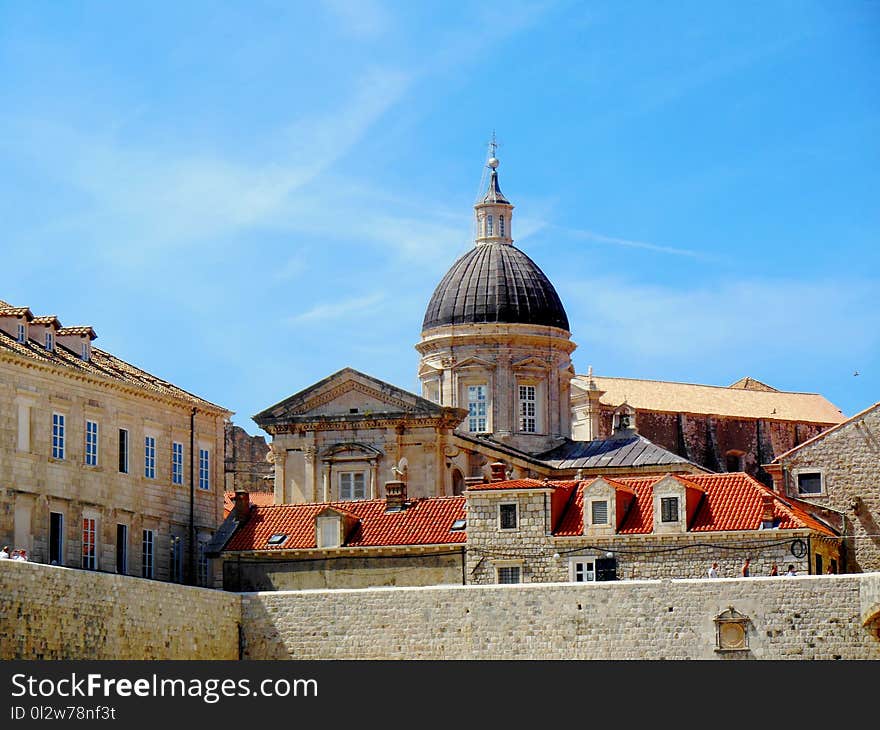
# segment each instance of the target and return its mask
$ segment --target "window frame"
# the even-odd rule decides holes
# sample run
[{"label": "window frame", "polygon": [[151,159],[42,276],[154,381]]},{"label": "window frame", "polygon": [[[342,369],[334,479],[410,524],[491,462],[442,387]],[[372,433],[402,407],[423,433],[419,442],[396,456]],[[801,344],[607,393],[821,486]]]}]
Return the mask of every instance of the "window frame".
[{"label": "window frame", "polygon": [[[489,433],[488,405],[489,401],[488,394],[489,389],[487,382],[465,383],[465,394],[467,405],[468,414],[467,419],[469,433]],[[472,400],[471,395],[471,389],[477,390],[477,398]],[[483,396],[482,400],[479,398],[480,388]],[[479,413],[480,409],[482,409],[482,414]],[[480,427],[482,421],[482,429]]]},{"label": "window frame", "polygon": [[[50,510],[48,547],[49,549],[48,556],[50,565],[53,560],[57,561],[57,565],[64,566],[64,547],[65,537],[64,532],[65,514],[62,512]],[[57,544],[52,544],[56,542],[54,538],[53,522],[56,515],[58,516]],[[57,548],[57,554],[52,554],[56,552],[53,548]]]},{"label": "window frame", "polygon": [[[130,433],[129,429],[120,427],[118,430],[118,473],[125,474],[130,474]],[[125,435],[123,439],[123,434]]]},{"label": "window frame", "polygon": [[[678,496],[667,496],[663,497],[660,497],[660,520],[662,524],[674,524],[679,522],[681,514],[680,507],[680,500]],[[674,504],[674,518],[668,518],[669,513],[668,508]]]},{"label": "window frame", "polygon": [[172,448],[171,481],[173,485],[183,485],[183,469],[184,447],[182,442],[172,441]]},{"label": "window frame", "polygon": [[[519,529],[518,510],[518,502],[503,502],[498,504],[498,529],[504,531],[513,531]],[[513,525],[504,526],[504,520],[505,508],[510,508],[513,507]],[[505,512],[510,515],[510,509]]]},{"label": "window frame", "polygon": [[[576,583],[597,582],[597,572],[596,565],[598,558],[595,556],[577,556],[569,558],[569,582]],[[578,580],[578,565],[584,565],[582,570],[583,580]],[[588,564],[593,566],[591,570],[586,567]]]},{"label": "window frame", "polygon": [[523,433],[539,433],[538,426],[539,422],[538,415],[538,384],[534,383],[517,383],[518,421],[518,430]]},{"label": "window frame", "polygon": [[156,530],[144,528],[142,531],[142,566],[141,577],[147,579],[153,579],[155,576],[155,554]]},{"label": "window frame", "polygon": [[51,450],[52,458],[61,461],[65,460],[66,416],[62,413],[53,410],[52,417],[52,441]]},{"label": "window frame", "polygon": [[[500,562],[494,564],[496,584],[501,585],[515,585],[523,583],[523,566],[521,562],[506,561]],[[517,580],[514,581],[501,579],[503,571],[516,571]]]},{"label": "window frame", "polygon": [[[824,469],[819,467],[802,467],[794,470],[792,474],[796,496],[801,497],[814,497],[827,495],[825,475]],[[819,491],[815,492],[806,492],[801,490],[800,483],[800,479],[802,475],[819,475]]]},{"label": "window frame", "polygon": [[172,535],[170,541],[169,558],[170,556],[170,581],[176,583],[184,583],[184,577],[183,542],[181,537]]},{"label": "window frame", "polygon": [[198,488],[203,491],[210,491],[210,450],[200,446],[199,451],[198,478]]},{"label": "window frame", "polygon": [[[369,499],[367,471],[363,470],[341,470],[337,472],[337,494],[339,501],[363,501]],[[362,483],[363,497],[355,497],[355,477],[361,477]],[[346,497],[343,493],[343,483],[347,479],[349,483],[350,496]]]},{"label": "window frame", "polygon": [[99,423],[91,419],[85,419],[85,427],[84,460],[86,466],[95,467],[99,467],[99,452],[100,430]]},{"label": "window frame", "polygon": [[156,436],[150,433],[144,435],[144,477],[148,479],[156,479]]},{"label": "window frame", "polygon": [[17,334],[16,341],[21,344],[25,344],[27,341],[27,326],[22,323],[18,323],[17,328]]},{"label": "window frame", "polygon": [[98,565],[97,552],[97,518],[93,516],[88,516],[84,514],[82,518],[81,543],[81,568],[87,570],[97,570]]},{"label": "window frame", "polygon": [[45,347],[46,351],[50,352],[54,352],[55,348],[55,341],[53,332],[50,330],[46,330],[45,335]]},{"label": "window frame", "polygon": [[[124,523],[117,523],[116,540],[116,573],[123,575],[128,575],[128,570],[129,536],[130,530],[129,525]],[[122,540],[120,540],[120,528],[122,528]]]},{"label": "window frame", "polygon": [[[590,526],[608,526],[610,523],[610,515],[611,513],[608,500],[606,499],[590,499]],[[604,505],[605,513],[605,519],[601,522],[597,522],[595,518],[595,505],[600,505]]]}]

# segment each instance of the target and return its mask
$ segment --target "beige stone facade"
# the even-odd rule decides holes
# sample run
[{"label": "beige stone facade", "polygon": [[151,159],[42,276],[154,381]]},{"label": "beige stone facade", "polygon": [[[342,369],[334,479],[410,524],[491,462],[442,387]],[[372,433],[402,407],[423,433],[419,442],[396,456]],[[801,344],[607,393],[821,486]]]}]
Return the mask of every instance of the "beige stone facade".
[{"label": "beige stone facade", "polygon": [[[215,584],[214,576],[201,552],[223,518],[224,423],[232,413],[179,389],[91,346],[88,357],[57,340],[52,351],[44,349],[42,339],[16,343],[10,336],[10,319],[6,318],[0,350],[0,544],[27,550],[32,561],[181,582]],[[196,550],[190,550],[190,497]]]},{"label": "beige stone facade", "polygon": [[880,402],[815,438],[784,454],[765,467],[774,477],[774,489],[782,494],[802,499],[836,512],[844,524],[846,564],[848,572],[880,571],[880,489],[877,482],[880,469]]}]

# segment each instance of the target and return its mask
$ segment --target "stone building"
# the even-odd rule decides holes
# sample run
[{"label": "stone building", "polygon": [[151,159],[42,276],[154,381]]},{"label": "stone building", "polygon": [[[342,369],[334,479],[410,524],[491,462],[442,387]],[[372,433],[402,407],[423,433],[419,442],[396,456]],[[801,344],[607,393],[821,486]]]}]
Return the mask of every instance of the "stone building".
[{"label": "stone building", "polygon": [[27,550],[31,561],[180,582],[214,583],[204,547],[223,518],[224,425],[232,413],[94,346],[95,332],[91,327],[63,327],[56,316],[35,317],[28,307],[13,307],[4,302],[0,304],[0,543]]},{"label": "stone building", "polygon": [[211,547],[210,554],[222,557],[224,589],[236,591],[287,590],[326,588],[360,588],[372,586],[416,586],[464,583],[465,497],[408,499],[403,481],[387,483],[387,498],[342,502],[268,506],[251,504],[247,492],[239,491],[233,508]]},{"label": "stone building", "polygon": [[514,207],[500,189],[497,158],[488,159],[489,185],[474,206],[475,245],[454,263],[434,291],[427,306],[418,344],[421,397],[347,368],[253,417],[273,438],[276,503],[381,498],[378,487],[387,477],[403,479],[413,497],[460,495],[468,485],[488,480],[491,463],[503,461],[508,478],[576,478],[594,474],[617,475],[746,471],[770,483],[760,465],[843,419],[842,413],[820,395],[780,392],[748,377],[728,388],[674,383],[576,375],[571,360],[574,344],[566,311],[552,283],[533,260],[513,244]]},{"label": "stone building", "polygon": [[878,486],[878,466],[880,462],[880,403],[876,403],[845,421],[779,456],[764,468],[773,476],[774,490],[779,494],[798,499],[835,512],[844,524],[846,563],[848,572],[880,571],[880,490]]},{"label": "stone building", "polygon": [[271,450],[262,435],[251,436],[240,426],[227,422],[225,432],[225,458],[224,462],[225,480],[225,490],[230,493],[242,489],[252,492],[274,492],[274,469],[271,459]]},{"label": "stone building", "polygon": [[712,562],[719,562],[719,577],[738,577],[746,557],[751,560],[751,576],[767,575],[775,561],[781,575],[791,563],[799,574],[811,573],[814,565],[823,564],[838,573],[842,568],[840,526],[834,515],[801,500],[780,496],[745,473],[632,476],[617,478],[600,476],[581,481],[506,480],[471,486],[467,493],[467,582],[478,584],[507,583],[575,582],[652,578],[703,578]]},{"label": "stone building", "polygon": [[714,472],[748,472],[769,486],[771,479],[761,466],[772,460],[773,455],[780,454],[809,439],[845,419],[842,412],[821,395],[780,391],[747,376],[727,387],[696,384],[595,376],[590,373],[586,376],[576,376],[572,382],[572,417],[574,438],[587,439],[606,436],[612,431],[615,412],[625,403],[631,408],[640,433],[655,443]]}]

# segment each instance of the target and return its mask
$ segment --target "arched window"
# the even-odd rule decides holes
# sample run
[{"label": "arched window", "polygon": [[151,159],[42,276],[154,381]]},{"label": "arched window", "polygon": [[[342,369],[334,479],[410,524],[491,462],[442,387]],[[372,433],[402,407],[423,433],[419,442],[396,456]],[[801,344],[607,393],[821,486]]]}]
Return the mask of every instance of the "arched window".
[{"label": "arched window", "polygon": [[499,235],[502,237],[506,236],[505,235],[505,227],[504,216],[502,215],[503,216],[499,216]]},{"label": "arched window", "polygon": [[487,219],[486,230],[486,236],[493,236],[494,234],[493,216],[488,214]]}]

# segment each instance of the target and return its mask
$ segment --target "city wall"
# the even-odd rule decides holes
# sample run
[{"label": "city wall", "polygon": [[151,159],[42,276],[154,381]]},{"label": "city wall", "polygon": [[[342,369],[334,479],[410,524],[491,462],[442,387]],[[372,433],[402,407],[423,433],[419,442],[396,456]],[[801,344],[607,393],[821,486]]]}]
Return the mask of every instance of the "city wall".
[{"label": "city wall", "polygon": [[235,594],[125,576],[2,559],[0,563],[0,659],[237,659],[239,655],[238,638],[240,618],[240,597]]}]

